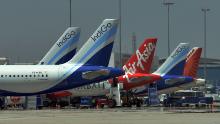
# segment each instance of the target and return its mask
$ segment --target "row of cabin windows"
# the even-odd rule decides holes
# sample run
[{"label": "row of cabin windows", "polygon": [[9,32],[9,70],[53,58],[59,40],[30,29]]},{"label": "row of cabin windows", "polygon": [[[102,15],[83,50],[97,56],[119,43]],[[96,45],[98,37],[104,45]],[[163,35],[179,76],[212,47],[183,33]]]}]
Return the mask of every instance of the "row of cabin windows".
[{"label": "row of cabin windows", "polygon": [[47,73],[46,75],[1,75],[1,77],[48,77]]}]

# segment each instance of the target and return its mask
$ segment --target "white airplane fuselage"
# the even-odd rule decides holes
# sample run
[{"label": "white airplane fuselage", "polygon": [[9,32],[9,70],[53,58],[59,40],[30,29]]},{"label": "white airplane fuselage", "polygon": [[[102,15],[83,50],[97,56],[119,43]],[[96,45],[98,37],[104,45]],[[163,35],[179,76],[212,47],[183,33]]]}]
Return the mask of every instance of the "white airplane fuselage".
[{"label": "white airplane fuselage", "polygon": [[[81,86],[106,79],[111,78],[111,76],[120,75],[123,73],[121,70],[109,67],[95,66],[85,66],[66,64],[67,65],[63,64],[64,65],[1,65],[0,68],[0,95],[32,95],[37,94],[54,92],[62,90],[65,90]],[[108,75],[104,75],[100,74],[95,75],[94,78],[92,76],[90,79],[84,78],[84,74],[85,75],[87,76],[87,72],[93,72],[102,70],[104,69],[109,70],[109,71]]]},{"label": "white airplane fuselage", "polygon": [[24,93],[35,92],[39,92],[43,90],[41,89],[46,89],[49,87],[53,86],[58,79],[60,78],[59,76],[59,72],[62,72],[62,66],[52,65],[39,65],[41,66],[35,65],[1,65],[0,68],[0,89],[8,91],[20,92]]}]

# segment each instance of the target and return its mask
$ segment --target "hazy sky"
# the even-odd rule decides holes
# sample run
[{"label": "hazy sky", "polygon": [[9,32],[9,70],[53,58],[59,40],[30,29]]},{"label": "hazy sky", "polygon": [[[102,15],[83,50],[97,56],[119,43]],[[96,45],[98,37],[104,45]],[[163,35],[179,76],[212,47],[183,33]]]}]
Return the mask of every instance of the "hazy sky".
[{"label": "hazy sky", "polygon": [[[0,0],[0,56],[5,57],[9,57],[11,63],[16,62],[32,62],[41,59],[69,25],[69,0]],[[171,26],[170,33],[171,49],[173,50],[178,43],[183,42],[187,42],[191,43],[191,46],[198,46],[203,47],[203,14],[200,9],[203,7],[207,7],[212,10],[207,14],[207,53],[208,57],[216,58],[220,58],[219,40],[220,32],[220,0],[170,0],[176,4],[170,8],[170,18]],[[137,47],[147,37],[158,37],[157,53],[159,57],[167,57],[167,8],[162,5],[163,0],[122,0],[122,44],[123,52],[127,53],[131,53],[131,38],[132,32],[135,32],[137,36]],[[79,47],[85,42],[101,22],[106,18],[118,18],[118,0],[72,0],[72,26],[76,26],[81,27],[82,32],[81,35]],[[115,43],[118,45],[117,39]],[[119,48],[115,45],[115,49]]]}]

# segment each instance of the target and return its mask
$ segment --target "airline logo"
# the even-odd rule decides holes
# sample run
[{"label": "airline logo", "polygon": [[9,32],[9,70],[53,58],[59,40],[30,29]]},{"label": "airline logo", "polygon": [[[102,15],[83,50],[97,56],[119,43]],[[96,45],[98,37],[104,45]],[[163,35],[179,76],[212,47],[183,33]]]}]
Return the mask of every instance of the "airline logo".
[{"label": "airline logo", "polygon": [[172,58],[174,58],[180,54],[178,53],[180,53],[185,50],[189,48],[188,47],[183,45],[183,46],[178,47],[171,57]]},{"label": "airline logo", "polygon": [[[187,54],[188,54],[189,50],[189,44],[187,43],[180,43],[177,47],[166,60],[157,70],[157,71],[153,73],[158,74],[162,76],[163,76],[169,73],[169,74],[182,75],[185,62]],[[177,67],[178,65],[178,69]]]},{"label": "airline logo", "polygon": [[67,33],[63,36],[62,41],[58,42],[57,45],[59,47],[60,47],[69,39],[75,36],[76,34],[76,32],[74,31],[72,31]]},{"label": "airline logo", "polygon": [[132,75],[137,72],[137,70],[138,68],[142,70],[143,71],[145,71],[144,63],[146,65],[147,62],[150,61],[149,58],[152,53],[155,50],[156,44],[151,42],[149,43],[145,43],[143,46],[145,47],[142,47],[136,51],[136,55],[131,63],[130,62],[127,64],[123,66],[123,70],[125,71],[125,76],[124,74],[123,78],[126,78],[129,83],[131,81],[128,76],[128,75]]},{"label": "airline logo", "polygon": [[145,49],[142,54],[139,50],[136,51],[136,55],[138,60],[137,65],[137,67],[140,67],[143,71],[144,69],[144,67],[142,61],[147,62],[148,59],[152,52],[155,48],[156,47],[153,43],[149,43],[147,46],[146,44],[144,45]]},{"label": "airline logo", "polygon": [[193,49],[188,53],[186,61],[187,63],[191,57],[197,52],[195,51],[197,50]]},{"label": "airline logo", "polygon": [[106,32],[110,29],[111,29],[112,25],[113,24],[109,23],[107,24],[105,26],[105,24],[101,26],[100,30],[97,31],[95,35],[94,33],[93,37],[92,35],[91,38],[94,42]]},{"label": "airline logo", "polygon": [[196,47],[195,47],[188,53],[187,57],[186,62],[184,69],[184,76],[187,76],[196,77],[197,73],[197,71],[199,63],[200,57],[202,52],[202,48]]}]

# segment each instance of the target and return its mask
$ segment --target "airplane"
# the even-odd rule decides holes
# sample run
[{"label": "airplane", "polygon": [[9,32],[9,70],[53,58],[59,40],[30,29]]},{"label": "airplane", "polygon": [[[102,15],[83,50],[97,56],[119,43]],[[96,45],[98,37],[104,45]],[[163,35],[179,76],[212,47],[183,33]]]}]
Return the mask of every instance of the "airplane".
[{"label": "airplane", "polygon": [[[77,47],[77,44],[79,40],[80,34],[80,28],[78,27],[68,27],[58,40],[55,43],[45,55],[38,64],[39,65],[57,65],[62,64],[66,62],[72,58],[75,55]],[[11,96],[10,100],[11,99],[17,99],[21,97],[17,96]]]},{"label": "airplane", "polygon": [[75,88],[81,86],[104,80],[118,76],[119,76],[125,73],[121,69],[101,66],[102,65],[107,65],[110,58],[110,54],[113,46],[114,40],[117,30],[118,21],[115,19],[105,19],[95,32],[93,34],[83,46],[72,59],[67,62],[63,64],[57,65],[1,65],[0,68],[1,72],[0,73],[0,95],[5,96],[22,96],[42,94]]},{"label": "airplane", "polygon": [[188,54],[187,56],[186,63],[184,67],[183,76],[189,76],[194,78],[195,79],[194,81],[185,83],[180,85],[178,84],[173,84],[172,88],[167,88],[163,90],[161,90],[160,89],[159,94],[171,93],[179,90],[183,90],[188,89],[192,87],[204,85],[205,81],[205,79],[197,78],[197,72],[199,65],[199,61],[201,56],[202,50],[202,48],[198,47],[194,47]]},{"label": "airplane", "polygon": [[[198,67],[201,54],[203,48],[195,47],[187,54],[187,56],[184,67],[183,65],[177,66],[179,67],[173,67],[173,71],[177,70],[177,68],[180,73],[177,74],[174,72],[175,75],[169,75],[165,76],[163,80],[158,81],[153,84],[154,86],[152,87],[156,87],[159,94],[166,94],[171,93],[178,90],[183,89],[187,89],[191,87],[197,86],[204,85],[205,80],[204,79],[196,78],[196,75]],[[149,86],[150,85],[144,85],[146,86],[139,87],[135,89],[131,90],[136,94],[147,94]],[[188,77],[187,81],[186,78],[186,77]]]}]

